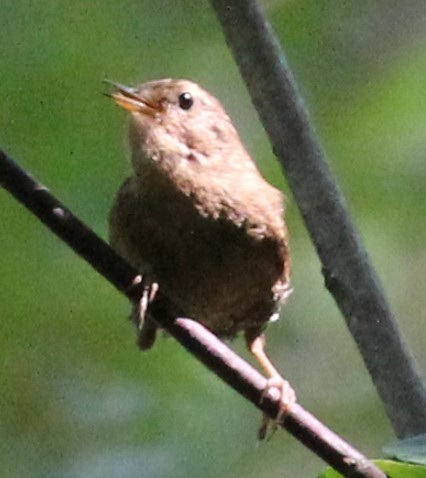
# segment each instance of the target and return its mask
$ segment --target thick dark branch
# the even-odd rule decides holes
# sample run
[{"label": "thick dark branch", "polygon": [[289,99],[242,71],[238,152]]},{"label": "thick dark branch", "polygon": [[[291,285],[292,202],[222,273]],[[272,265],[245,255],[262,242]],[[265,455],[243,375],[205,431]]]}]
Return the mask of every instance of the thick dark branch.
[{"label": "thick dark branch", "polygon": [[243,0],[236,2],[225,0],[210,0],[222,25],[227,42],[234,55],[239,68],[286,176],[322,263],[326,286],[333,295],[357,344],[396,433],[400,438],[426,432],[426,390],[415,362],[404,340],[396,320],[391,311],[380,282],[354,225],[350,218],[344,199],[332,174],[310,124],[307,112],[301,99],[281,48],[265,16],[256,0]]},{"label": "thick dark branch", "polygon": [[[76,217],[43,186],[30,176],[0,150],[0,184],[42,221],[59,237],[132,301],[137,301],[141,291],[138,286],[141,282],[141,277],[137,271],[120,257],[101,239]],[[236,354],[215,336],[200,324],[189,319],[172,317],[170,313],[171,308],[167,299],[163,297],[151,304],[150,311],[158,324],[172,335],[191,353],[239,393],[272,418],[277,416],[279,409],[279,397],[275,396],[272,389],[267,397],[261,398],[266,385],[266,379],[255,369]],[[319,422],[315,417],[296,404],[282,422],[282,426],[330,465],[347,477],[384,478],[385,474],[353,448]]]}]

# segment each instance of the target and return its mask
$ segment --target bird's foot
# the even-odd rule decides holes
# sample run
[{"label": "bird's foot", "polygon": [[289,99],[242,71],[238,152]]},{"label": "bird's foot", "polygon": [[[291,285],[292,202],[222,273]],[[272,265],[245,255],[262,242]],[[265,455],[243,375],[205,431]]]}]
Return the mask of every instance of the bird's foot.
[{"label": "bird's foot", "polygon": [[154,299],[157,293],[159,288],[158,283],[154,282],[148,282],[144,287],[141,298],[137,307],[137,323],[138,331],[141,331],[144,325],[146,315],[149,305]]},{"label": "bird's foot", "polygon": [[265,414],[263,416],[261,425],[258,432],[258,436],[259,440],[271,439],[278,427],[285,417],[291,410],[292,406],[296,403],[296,393],[289,383],[289,382],[279,375],[268,378],[265,388],[262,393],[261,402],[273,391],[278,391],[279,395],[280,407],[277,415],[273,420]]},{"label": "bird's foot", "polygon": [[149,304],[154,300],[159,288],[158,283],[147,281],[143,285],[143,290],[139,302],[134,304],[130,318],[137,328],[137,342],[140,349],[145,350],[151,348],[155,341],[157,327],[154,321],[149,317],[148,310]]}]

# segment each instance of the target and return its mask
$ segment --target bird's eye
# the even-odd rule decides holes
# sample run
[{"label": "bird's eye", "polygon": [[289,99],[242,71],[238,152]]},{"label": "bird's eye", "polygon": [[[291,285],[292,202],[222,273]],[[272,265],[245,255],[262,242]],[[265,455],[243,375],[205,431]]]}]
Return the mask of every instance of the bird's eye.
[{"label": "bird's eye", "polygon": [[191,94],[187,92],[183,93],[179,96],[179,107],[185,110],[189,110],[192,106],[194,102],[194,100]]}]

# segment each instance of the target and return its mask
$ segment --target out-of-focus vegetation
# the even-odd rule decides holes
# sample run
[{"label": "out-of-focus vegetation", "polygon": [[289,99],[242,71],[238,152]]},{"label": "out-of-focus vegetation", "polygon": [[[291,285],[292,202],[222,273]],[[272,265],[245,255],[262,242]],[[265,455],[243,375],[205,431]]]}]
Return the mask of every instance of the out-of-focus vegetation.
[{"label": "out-of-focus vegetation", "polygon": [[[134,345],[134,331],[126,319],[129,304],[123,298],[9,196],[0,189],[0,346],[2,362],[0,373],[0,469],[3,477],[179,477],[196,476],[251,477],[314,476],[325,466],[285,433],[278,433],[270,443],[256,447],[256,433],[260,415],[170,339],[162,339],[151,352],[142,355]],[[128,171],[125,149],[126,114],[101,95],[104,77],[130,84],[160,77],[185,77],[197,81],[221,98],[266,177],[279,187],[287,188],[208,3],[186,0],[61,2],[55,1],[3,0],[0,19],[0,144],[105,238],[108,211],[116,190]],[[426,367],[424,278],[426,273],[426,7],[424,0],[360,1],[268,0],[264,5],[283,44],[316,128],[408,340],[422,368]],[[341,317],[323,285],[320,266],[292,198],[287,190],[294,265],[294,293],[283,312],[283,320],[268,329],[270,354],[292,381],[304,405],[370,456],[378,456],[382,445],[394,438],[383,409]],[[245,354],[243,344],[236,340],[234,348]]]}]

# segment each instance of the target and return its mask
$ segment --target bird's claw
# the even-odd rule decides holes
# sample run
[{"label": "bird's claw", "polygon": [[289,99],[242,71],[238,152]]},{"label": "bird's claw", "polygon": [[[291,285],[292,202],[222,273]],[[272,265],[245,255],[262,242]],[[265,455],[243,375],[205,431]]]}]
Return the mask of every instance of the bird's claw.
[{"label": "bird's claw", "polygon": [[145,322],[145,318],[150,302],[154,299],[157,292],[159,288],[158,283],[154,282],[148,282],[144,287],[141,298],[137,307],[136,325],[139,331],[141,331]]},{"label": "bird's claw", "polygon": [[273,419],[265,414],[263,416],[261,425],[258,432],[258,436],[259,440],[270,439],[273,435],[285,417],[291,410],[292,407],[296,401],[296,394],[294,390],[291,386],[288,381],[284,380],[281,376],[277,375],[268,379],[265,387],[262,393],[260,401],[262,402],[270,393],[273,390],[278,390],[280,406],[277,416]]}]

